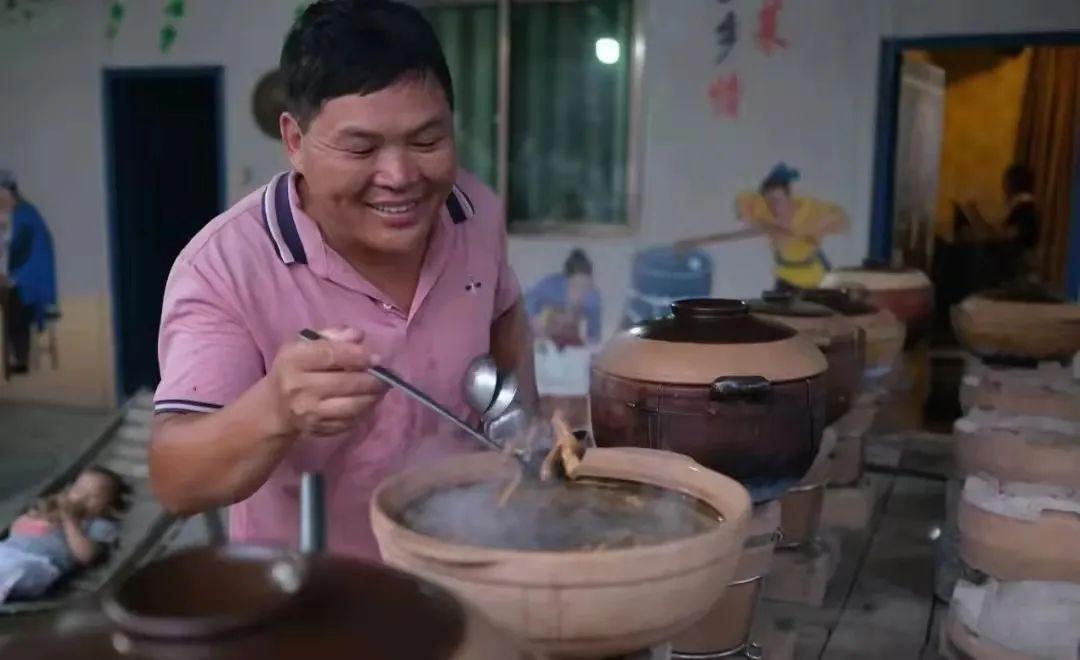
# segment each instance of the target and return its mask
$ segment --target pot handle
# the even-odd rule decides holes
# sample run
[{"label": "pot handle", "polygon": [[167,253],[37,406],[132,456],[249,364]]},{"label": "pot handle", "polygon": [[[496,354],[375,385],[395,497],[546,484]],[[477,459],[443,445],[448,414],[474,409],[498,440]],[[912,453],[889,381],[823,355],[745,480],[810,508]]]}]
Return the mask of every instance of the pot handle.
[{"label": "pot handle", "polygon": [[749,399],[761,398],[771,393],[771,384],[769,380],[761,376],[729,376],[715,379],[710,386],[710,399],[714,401],[725,401],[738,398]]}]

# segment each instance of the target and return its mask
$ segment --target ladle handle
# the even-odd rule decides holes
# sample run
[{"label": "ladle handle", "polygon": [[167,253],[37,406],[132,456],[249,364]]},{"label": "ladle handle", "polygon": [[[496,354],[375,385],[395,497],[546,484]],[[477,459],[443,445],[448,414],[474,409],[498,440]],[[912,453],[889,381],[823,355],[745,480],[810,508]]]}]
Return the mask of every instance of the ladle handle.
[{"label": "ladle handle", "polygon": [[[452,423],[477,441],[489,448],[499,451],[502,447],[458,417],[452,412],[432,399],[428,395],[411,384],[389,369],[379,366],[368,367],[368,372],[383,382],[399,390]],[[300,337],[308,341],[317,341],[324,338],[318,333],[309,329],[304,329],[299,332]]]},{"label": "ladle handle", "polygon": [[373,366],[368,369],[369,373],[385,383],[396,388],[452,423],[478,441],[497,451],[502,449],[502,447],[476,430],[449,410],[432,399],[425,393],[415,387],[390,370],[379,366]]},{"label": "ladle handle", "polygon": [[301,510],[300,527],[300,551],[305,554],[317,554],[325,552],[326,546],[325,513],[325,502],[322,474],[315,472],[307,472],[302,475],[300,505]]}]

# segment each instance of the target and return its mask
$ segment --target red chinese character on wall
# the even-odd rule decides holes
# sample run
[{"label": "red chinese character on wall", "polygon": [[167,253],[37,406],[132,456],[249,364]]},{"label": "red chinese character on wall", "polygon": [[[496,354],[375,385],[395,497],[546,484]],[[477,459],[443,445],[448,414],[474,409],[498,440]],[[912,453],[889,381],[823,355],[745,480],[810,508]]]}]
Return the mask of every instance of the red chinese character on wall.
[{"label": "red chinese character on wall", "polygon": [[759,15],[759,22],[755,38],[758,48],[767,55],[771,55],[776,49],[786,49],[789,45],[787,40],[778,35],[779,15],[783,7],[783,0],[764,0]]},{"label": "red chinese character on wall", "polygon": [[717,118],[738,119],[742,90],[742,82],[737,72],[729,75],[719,75],[714,78],[709,87],[708,92],[713,113]]}]

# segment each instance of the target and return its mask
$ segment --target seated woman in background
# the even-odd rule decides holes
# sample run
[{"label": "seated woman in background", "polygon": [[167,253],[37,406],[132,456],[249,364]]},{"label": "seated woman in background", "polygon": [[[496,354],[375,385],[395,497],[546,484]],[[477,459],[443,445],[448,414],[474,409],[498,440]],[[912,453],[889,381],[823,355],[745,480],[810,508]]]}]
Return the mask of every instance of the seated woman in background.
[{"label": "seated woman in background", "polygon": [[751,226],[745,229],[712,234],[679,242],[676,246],[685,249],[761,235],[768,235],[774,256],[774,272],[777,289],[810,288],[817,287],[830,267],[821,248],[821,242],[826,236],[844,232],[848,226],[847,216],[838,206],[805,196],[793,196],[791,186],[799,177],[799,172],[783,163],[774,167],[762,182],[757,192],[744,192],[736,198],[736,216]]},{"label": "seated woman in background", "polygon": [[11,598],[30,599],[42,595],[61,578],[80,568],[93,564],[117,537],[118,524],[112,517],[121,507],[127,487],[119,476],[106,468],[92,467],[80,473],[72,485],[63,492],[39,500],[31,510],[17,518],[11,527],[9,536],[0,542],[0,604]]},{"label": "seated woman in background", "polygon": [[990,223],[982,213],[974,200],[969,200],[964,206],[967,219],[971,221],[979,234],[992,240],[1009,243],[1007,270],[1014,280],[1032,280],[1037,270],[1037,250],[1039,239],[1039,218],[1033,194],[1034,178],[1032,170],[1024,164],[1013,164],[1006,169],[1002,179],[1002,187],[1007,207],[1005,218],[997,223]]},{"label": "seated woman in background", "polygon": [[31,334],[32,327],[42,328],[51,313],[56,311],[57,293],[53,239],[39,211],[22,196],[14,175],[9,171],[0,169],[0,214],[11,217],[6,249],[7,263],[6,277],[13,288],[4,322],[13,360],[12,373],[23,374],[28,372]]}]

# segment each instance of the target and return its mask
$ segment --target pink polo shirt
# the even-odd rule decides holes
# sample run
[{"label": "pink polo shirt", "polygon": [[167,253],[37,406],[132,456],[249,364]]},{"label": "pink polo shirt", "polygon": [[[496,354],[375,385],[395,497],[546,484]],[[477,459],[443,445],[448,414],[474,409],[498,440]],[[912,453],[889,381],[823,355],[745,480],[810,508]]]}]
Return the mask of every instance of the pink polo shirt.
[{"label": "pink polo shirt", "polygon": [[[324,242],[318,226],[300,207],[293,174],[281,174],[207,225],[178,256],[166,286],[159,340],[160,383],[155,398],[156,412],[211,412],[229,404],[266,374],[279,350],[304,328],[355,327],[365,331],[365,340],[390,368],[418,385],[462,417],[471,414],[462,392],[463,371],[474,357],[488,352],[492,322],[515,303],[521,292],[508,264],[503,207],[493,192],[470,175],[462,172],[435,225],[411,309],[399,309]],[[371,493],[382,479],[409,464],[476,448],[472,441],[427,409],[390,390],[355,430],[334,438],[300,438],[268,480],[253,496],[231,507],[229,523],[232,540],[297,545],[300,475],[307,470],[325,474],[329,550],[369,558],[379,557],[367,512]]]}]

